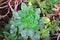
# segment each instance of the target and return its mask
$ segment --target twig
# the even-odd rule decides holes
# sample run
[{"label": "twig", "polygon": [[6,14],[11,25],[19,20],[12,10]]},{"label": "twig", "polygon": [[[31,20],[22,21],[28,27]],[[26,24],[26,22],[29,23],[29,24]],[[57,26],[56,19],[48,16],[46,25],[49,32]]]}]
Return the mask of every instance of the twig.
[{"label": "twig", "polygon": [[6,17],[8,15],[9,11],[9,8],[8,11],[5,15],[0,15],[0,19]]},{"label": "twig", "polygon": [[5,4],[9,2],[8,1],[4,2],[1,4],[0,5],[1,7],[4,3]]},{"label": "twig", "polygon": [[17,0],[15,2],[15,6],[14,10],[17,11],[17,9],[18,5],[19,5]]},{"label": "twig", "polygon": [[57,36],[50,38],[52,39],[57,38],[55,37]]},{"label": "twig", "polygon": [[0,9],[2,9],[8,7],[8,5],[4,5],[6,6],[0,7]]},{"label": "twig", "polygon": [[57,37],[58,35],[57,40],[59,40],[60,34],[60,33],[56,33],[58,34],[54,34],[52,35],[57,35]]},{"label": "twig", "polygon": [[59,34],[57,38],[57,40],[59,40],[60,34]]},{"label": "twig", "polygon": [[9,0],[8,4],[12,12],[16,12],[14,10],[10,4],[10,2],[13,0]]}]

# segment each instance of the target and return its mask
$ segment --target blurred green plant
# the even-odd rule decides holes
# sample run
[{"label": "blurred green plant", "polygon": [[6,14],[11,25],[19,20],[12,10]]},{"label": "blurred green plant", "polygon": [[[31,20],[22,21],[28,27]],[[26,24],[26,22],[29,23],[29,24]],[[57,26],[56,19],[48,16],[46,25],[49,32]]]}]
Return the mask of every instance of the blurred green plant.
[{"label": "blurred green plant", "polygon": [[58,4],[59,2],[59,0],[53,0],[55,1],[51,0],[42,0],[44,1],[38,0],[29,0],[27,1],[32,2],[34,8],[39,7],[40,7],[42,13],[49,13],[50,14],[55,12],[51,10],[53,9],[51,8],[54,8],[54,4]]},{"label": "blurred green plant", "polygon": [[[40,35],[37,33],[36,33],[41,27],[42,29],[44,24],[43,21],[40,17],[40,8],[35,8],[37,9],[33,10],[32,6],[28,6],[24,3],[22,3],[21,6],[21,10],[20,10],[17,12],[13,13],[13,16],[10,22],[10,26],[5,26],[7,27],[5,28],[10,27],[10,34],[15,34],[14,35],[18,34],[16,35],[20,34],[21,38],[22,36],[24,40],[27,40],[28,39],[28,35],[32,40],[39,40],[40,39]],[[14,36],[13,39],[15,40]],[[11,35],[8,36],[10,37]],[[10,40],[10,39],[9,38],[9,40]]]},{"label": "blurred green plant", "polygon": [[[57,25],[55,20],[53,23],[53,21],[45,24],[44,21],[44,19],[40,17],[41,10],[39,9],[41,8],[36,8],[35,10],[32,6],[28,6],[24,3],[22,3],[21,6],[21,10],[17,11],[19,12],[15,12],[14,11],[13,16],[10,21],[9,24],[7,24],[5,28],[7,28],[4,30],[9,30],[9,34],[8,32],[5,32],[6,36],[7,36],[8,40],[17,40],[17,39],[21,40],[22,37],[22,40],[27,40],[28,38],[29,36],[31,40],[40,40],[41,36],[43,40],[50,40],[49,37],[50,30],[51,31],[56,31],[56,27]],[[12,38],[11,39],[11,37],[12,37]]]}]

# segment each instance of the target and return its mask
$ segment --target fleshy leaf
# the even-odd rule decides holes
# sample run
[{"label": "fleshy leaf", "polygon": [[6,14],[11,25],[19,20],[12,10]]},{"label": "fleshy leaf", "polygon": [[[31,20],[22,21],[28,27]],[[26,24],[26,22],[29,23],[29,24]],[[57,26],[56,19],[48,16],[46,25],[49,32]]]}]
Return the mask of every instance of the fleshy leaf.
[{"label": "fleshy leaf", "polygon": [[27,35],[31,37],[32,38],[34,34],[34,31],[30,30],[27,30]]},{"label": "fleshy leaf", "polygon": [[24,3],[21,4],[21,9],[24,10],[28,9],[27,8],[27,5]]}]

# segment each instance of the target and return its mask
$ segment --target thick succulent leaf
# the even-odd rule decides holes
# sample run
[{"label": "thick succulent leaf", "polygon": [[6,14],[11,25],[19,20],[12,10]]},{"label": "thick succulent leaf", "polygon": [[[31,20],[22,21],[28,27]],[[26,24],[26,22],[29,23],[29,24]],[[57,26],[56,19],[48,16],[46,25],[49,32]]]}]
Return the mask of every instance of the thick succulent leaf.
[{"label": "thick succulent leaf", "polygon": [[33,11],[33,9],[27,11],[28,16],[32,16],[36,13]]},{"label": "thick succulent leaf", "polygon": [[27,5],[24,3],[21,4],[21,9],[23,10],[27,10]]},{"label": "thick succulent leaf", "polygon": [[41,12],[40,8],[36,8],[36,10],[35,8],[36,14],[40,14]]},{"label": "thick succulent leaf", "polygon": [[14,20],[14,23],[12,23],[16,26],[19,26],[21,24],[20,20]]},{"label": "thick succulent leaf", "polygon": [[39,27],[40,29],[44,27],[44,20],[41,18],[39,21]]},{"label": "thick succulent leaf", "polygon": [[25,11],[21,10],[19,12],[18,10],[18,15],[21,17],[23,17],[27,15]]},{"label": "thick succulent leaf", "polygon": [[10,29],[10,33],[14,33],[13,34],[17,32],[17,27],[16,29],[15,25],[11,25]]},{"label": "thick succulent leaf", "polygon": [[27,35],[31,37],[32,38],[34,34],[34,31],[30,30],[27,30]]},{"label": "thick succulent leaf", "polygon": [[13,15],[14,19],[20,19],[20,15],[19,17],[18,12],[14,12]]},{"label": "thick succulent leaf", "polygon": [[39,34],[35,34],[33,38],[32,36],[32,40],[40,40],[40,35]]},{"label": "thick succulent leaf", "polygon": [[27,38],[27,30],[22,30],[21,32],[21,36],[25,38],[26,36]]},{"label": "thick succulent leaf", "polygon": [[23,30],[25,26],[22,24],[20,24],[19,29],[19,33]]},{"label": "thick succulent leaf", "polygon": [[27,8],[27,12],[29,10],[33,10],[32,6],[28,6]]}]

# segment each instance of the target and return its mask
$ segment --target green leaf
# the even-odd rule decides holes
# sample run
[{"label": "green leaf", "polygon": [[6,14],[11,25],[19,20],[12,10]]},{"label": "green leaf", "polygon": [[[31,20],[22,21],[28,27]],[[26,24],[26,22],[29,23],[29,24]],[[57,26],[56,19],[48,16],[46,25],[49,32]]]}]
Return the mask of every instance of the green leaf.
[{"label": "green leaf", "polygon": [[20,10],[19,12],[18,10],[18,15],[21,17],[25,17],[26,16],[26,12],[22,10]]},{"label": "green leaf", "polygon": [[36,14],[40,14],[41,12],[40,8],[36,8],[36,10],[35,8]]},{"label": "green leaf", "polygon": [[19,27],[19,32],[21,32],[24,28],[25,27],[21,22],[21,25]]},{"label": "green leaf", "polygon": [[32,6],[28,6],[27,8],[27,12],[29,10],[33,10],[33,7]]},{"label": "green leaf", "polygon": [[47,29],[42,29],[41,31],[43,38],[46,38],[47,37],[48,39],[49,35],[49,30]]},{"label": "green leaf", "polygon": [[18,16],[18,12],[14,12],[13,15],[14,19],[20,19],[19,14]]},{"label": "green leaf", "polygon": [[40,40],[40,35],[39,34],[35,34],[32,38],[32,40]]},{"label": "green leaf", "polygon": [[36,8],[35,11],[36,11],[35,14],[36,17],[39,21],[41,10],[40,12],[40,8]]},{"label": "green leaf", "polygon": [[27,30],[22,30],[21,33],[22,38],[23,37],[27,37]]},{"label": "green leaf", "polygon": [[44,27],[44,20],[41,18],[39,21],[39,27],[40,29]]},{"label": "green leaf", "polygon": [[31,37],[32,38],[34,34],[34,31],[30,30],[27,30],[27,35]]},{"label": "green leaf", "polygon": [[13,34],[17,32],[17,27],[16,29],[15,25],[12,24],[10,28],[10,33],[14,33]]},{"label": "green leaf", "polygon": [[24,3],[21,4],[21,9],[23,10],[27,10],[27,5]]},{"label": "green leaf", "polygon": [[20,20],[14,20],[14,23],[12,23],[16,26],[19,26],[21,24]]}]

